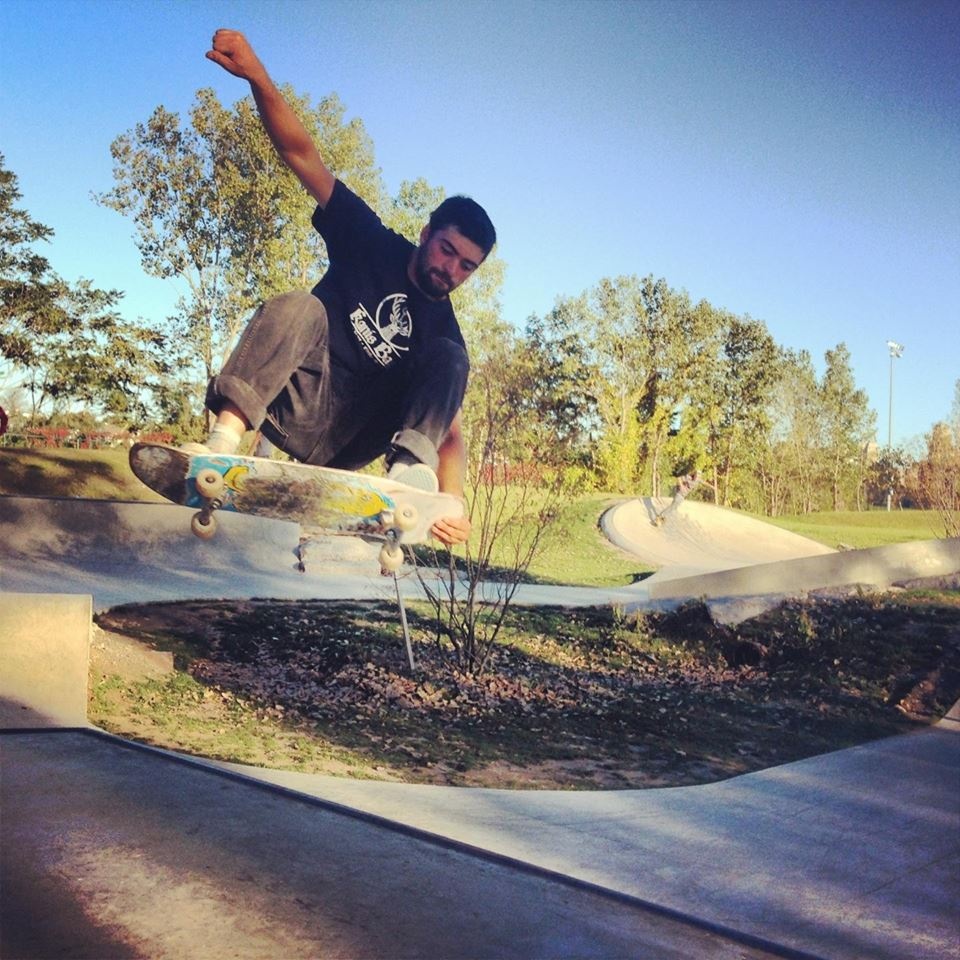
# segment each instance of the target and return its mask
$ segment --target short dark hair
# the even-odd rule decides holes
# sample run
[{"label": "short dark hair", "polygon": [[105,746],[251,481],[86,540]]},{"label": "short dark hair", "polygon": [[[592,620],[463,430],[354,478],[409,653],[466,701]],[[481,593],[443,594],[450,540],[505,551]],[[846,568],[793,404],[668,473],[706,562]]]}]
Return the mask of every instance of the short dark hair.
[{"label": "short dark hair", "polygon": [[432,213],[429,220],[429,227],[431,232],[453,225],[467,238],[478,245],[487,256],[496,242],[496,231],[486,211],[475,201],[468,197],[459,195],[445,199]]}]

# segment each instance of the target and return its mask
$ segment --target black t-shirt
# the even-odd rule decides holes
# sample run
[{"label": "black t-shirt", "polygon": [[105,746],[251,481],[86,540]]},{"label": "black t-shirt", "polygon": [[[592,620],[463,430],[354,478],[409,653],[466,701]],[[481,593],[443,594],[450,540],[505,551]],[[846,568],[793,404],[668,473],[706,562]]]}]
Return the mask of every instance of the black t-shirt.
[{"label": "black t-shirt", "polygon": [[369,206],[338,180],[325,210],[318,206],[311,221],[326,243],[330,267],[312,292],[324,304],[329,320],[331,361],[353,372],[367,374],[397,369],[427,340],[443,337],[465,344],[448,298],[437,301],[427,298],[410,280],[406,269],[415,245],[385,226]]}]

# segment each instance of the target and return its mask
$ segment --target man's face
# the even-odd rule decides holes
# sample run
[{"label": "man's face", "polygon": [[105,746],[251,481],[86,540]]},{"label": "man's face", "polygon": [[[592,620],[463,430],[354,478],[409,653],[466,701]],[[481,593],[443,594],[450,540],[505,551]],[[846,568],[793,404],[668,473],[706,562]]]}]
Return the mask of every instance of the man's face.
[{"label": "man's face", "polygon": [[421,231],[420,244],[415,254],[412,266],[412,278],[420,290],[432,299],[442,299],[464,282],[478,267],[485,257],[483,249],[467,238],[454,226],[446,226],[431,232],[428,225]]}]

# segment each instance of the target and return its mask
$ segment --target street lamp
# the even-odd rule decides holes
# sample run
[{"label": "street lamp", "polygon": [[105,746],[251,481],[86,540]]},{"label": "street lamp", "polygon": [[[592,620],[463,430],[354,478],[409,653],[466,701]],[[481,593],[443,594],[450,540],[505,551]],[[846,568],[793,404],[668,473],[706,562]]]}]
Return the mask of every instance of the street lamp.
[{"label": "street lamp", "polygon": [[[888,440],[887,447],[888,455],[892,450],[892,426],[893,404],[893,381],[894,359],[901,357],[904,349],[903,345],[893,340],[888,340],[886,344],[888,348],[890,357],[889,380],[888,434]],[[894,490],[893,492],[892,486],[888,491],[887,502],[887,510],[891,510],[891,504]]]}]

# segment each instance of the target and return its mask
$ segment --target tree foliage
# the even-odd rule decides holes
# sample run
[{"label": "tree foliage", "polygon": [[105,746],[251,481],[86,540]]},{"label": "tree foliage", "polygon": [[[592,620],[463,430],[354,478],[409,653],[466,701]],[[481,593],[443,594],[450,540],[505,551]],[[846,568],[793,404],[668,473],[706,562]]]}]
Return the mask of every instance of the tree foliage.
[{"label": "tree foliage", "polygon": [[669,478],[713,466],[714,490],[728,500],[739,448],[755,435],[776,370],[774,343],[761,323],[720,312],[705,301],[693,304],[686,293],[672,290],[663,278],[627,276],[604,280],[579,297],[561,299],[548,315],[528,320],[528,330],[536,336],[541,351],[540,376],[553,394],[546,413],[565,424],[562,433],[591,450],[600,486],[624,493],[644,487],[659,496]]},{"label": "tree foliage", "polygon": [[34,244],[52,239],[53,230],[31,218],[28,212],[15,205],[22,199],[16,174],[6,168],[4,156],[0,153],[0,355],[10,364],[28,366],[35,358],[38,338],[63,329],[69,321],[59,302],[67,290],[67,284],[53,273],[48,260],[34,248]]},{"label": "tree foliage", "polygon": [[[180,280],[186,287],[171,323],[175,334],[189,345],[203,382],[220,368],[252,309],[261,301],[289,289],[310,287],[325,265],[325,250],[310,221],[314,208],[294,176],[277,157],[249,96],[228,109],[221,105],[212,90],[199,90],[186,125],[177,114],[158,106],[149,119],[117,138],[112,145],[115,188],[98,196],[99,202],[134,220],[143,269],[151,276]],[[287,88],[283,92],[311,134],[322,144],[329,167],[375,206],[383,195],[380,174],[374,163],[372,144],[359,120],[345,121],[343,104],[333,95],[316,105]]]},{"label": "tree foliage", "polygon": [[850,352],[844,343],[824,353],[825,370],[821,377],[817,376],[809,352],[782,352],[779,376],[767,410],[769,419],[761,461],[765,496],[764,509],[771,513],[850,509],[865,506],[868,483],[877,479],[870,463],[874,455],[875,416],[864,391],[856,387],[850,363]]},{"label": "tree foliage", "polygon": [[123,295],[116,290],[100,290],[85,278],[70,284],[53,272],[48,259],[34,249],[34,243],[51,241],[54,230],[33,220],[17,203],[22,198],[15,173],[7,169],[0,154],[0,377],[8,390],[16,386],[29,396],[28,424],[33,425],[41,415],[52,415],[78,403],[136,425],[146,418],[151,397],[167,367],[164,338],[137,322],[125,320],[116,308]]},{"label": "tree foliage", "polygon": [[960,379],[956,383],[951,415],[948,420],[936,423],[926,437],[926,455],[917,463],[914,484],[915,496],[922,506],[937,511],[944,523],[947,537],[960,537]]}]

